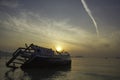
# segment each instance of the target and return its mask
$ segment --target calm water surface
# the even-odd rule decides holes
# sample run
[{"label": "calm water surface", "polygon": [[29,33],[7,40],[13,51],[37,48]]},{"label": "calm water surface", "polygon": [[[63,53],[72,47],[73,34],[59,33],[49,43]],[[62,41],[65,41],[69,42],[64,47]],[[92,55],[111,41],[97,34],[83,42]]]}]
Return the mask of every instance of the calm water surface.
[{"label": "calm water surface", "polygon": [[59,69],[61,68],[57,69],[58,68],[53,69],[49,68],[48,70],[48,68],[44,69],[34,69],[26,70],[22,70],[19,68],[14,70],[9,68],[7,68],[5,67],[5,63],[7,60],[7,58],[1,58],[0,61],[0,80],[120,80],[120,59],[110,58],[107,59],[103,58],[72,58],[72,63],[71,68],[65,68]]}]

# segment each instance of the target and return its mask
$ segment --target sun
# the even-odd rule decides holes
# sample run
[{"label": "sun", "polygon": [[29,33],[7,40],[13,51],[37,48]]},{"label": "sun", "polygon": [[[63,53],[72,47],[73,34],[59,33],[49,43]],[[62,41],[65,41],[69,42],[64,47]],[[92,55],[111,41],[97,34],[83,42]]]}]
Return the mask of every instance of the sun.
[{"label": "sun", "polygon": [[59,53],[60,52],[62,51],[62,47],[58,46],[57,45],[56,49]]}]

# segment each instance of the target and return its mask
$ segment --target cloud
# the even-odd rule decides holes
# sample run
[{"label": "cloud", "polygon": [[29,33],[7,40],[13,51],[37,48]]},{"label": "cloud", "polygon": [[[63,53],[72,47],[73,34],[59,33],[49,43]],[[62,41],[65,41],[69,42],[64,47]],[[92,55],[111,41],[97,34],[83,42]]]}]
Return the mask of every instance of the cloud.
[{"label": "cloud", "polygon": [[19,3],[18,5],[18,0],[0,0],[0,6],[11,7],[9,8],[14,8],[18,7]]},{"label": "cloud", "polygon": [[85,32],[81,30],[81,31],[79,30],[75,27],[73,27],[67,23],[69,20],[56,21],[52,19],[44,18],[46,17],[41,17],[40,15],[30,12],[22,12],[17,16],[11,16],[9,15],[7,19],[5,21],[1,21],[1,24],[5,26],[3,27],[12,31],[19,32],[25,32],[37,35],[41,34],[45,35],[50,38],[55,39],[67,39],[67,37],[69,41],[70,37],[72,41],[73,40],[75,40],[71,38],[72,35],[73,37],[73,33],[79,35],[83,36],[82,35],[83,32]]},{"label": "cloud", "polygon": [[[57,21],[53,19],[50,19],[46,17],[43,17],[39,14],[33,13],[35,12],[22,11],[16,16],[10,16],[12,15],[7,16],[7,18],[3,20],[0,19],[0,31],[1,29],[0,33],[3,34],[1,37],[2,38],[0,42],[0,44],[5,44],[9,43],[9,45],[15,45],[19,43],[20,44],[22,44],[26,42],[33,43],[33,42],[39,45],[43,44],[46,46],[51,46],[57,44],[65,45],[63,46],[67,48],[66,49],[75,51],[79,53],[81,52],[86,53],[90,53],[94,54],[98,52],[98,53],[105,54],[103,53],[108,53],[113,54],[111,53],[115,51],[118,52],[119,48],[118,50],[119,45],[118,44],[116,44],[120,42],[119,40],[120,38],[118,37],[120,34],[120,33],[117,32],[113,33],[112,37],[104,37],[102,36],[98,38],[96,35],[86,31],[77,26],[70,24],[69,23],[70,19],[66,19]],[[6,39],[5,36],[3,35],[7,35]],[[7,41],[8,39],[9,41],[9,42]]]},{"label": "cloud", "polygon": [[29,12],[23,11],[19,13],[18,14],[17,16],[13,16],[9,15],[3,20],[1,18],[0,23],[0,25],[3,25],[0,27],[3,31],[4,30],[2,34],[4,35],[7,30],[7,35],[15,35],[15,37],[19,37],[14,34],[19,34],[19,36],[26,36],[26,38],[30,37],[37,40],[38,38],[38,40],[42,40],[43,42],[47,41],[50,42],[50,40],[53,44],[55,41],[64,42],[64,44],[66,40],[66,43],[74,45],[76,45],[72,43],[79,43],[79,41],[83,39],[81,38],[89,37],[87,36],[88,32],[86,32],[83,30],[78,29],[77,27],[73,27],[73,25],[70,25],[68,24],[69,20],[70,19],[68,19],[57,21],[53,19],[50,19],[46,17],[43,17],[39,14],[33,13],[35,12]]}]

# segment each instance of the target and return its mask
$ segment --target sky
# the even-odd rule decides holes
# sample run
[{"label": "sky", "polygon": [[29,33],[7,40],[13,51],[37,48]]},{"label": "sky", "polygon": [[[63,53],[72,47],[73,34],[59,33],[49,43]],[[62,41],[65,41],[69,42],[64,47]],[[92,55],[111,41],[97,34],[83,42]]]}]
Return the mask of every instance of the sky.
[{"label": "sky", "polygon": [[[75,55],[100,56],[120,56],[120,4],[120,0],[0,0],[0,50],[11,51],[13,51],[19,47],[23,47],[25,43],[30,44],[32,43],[41,46],[50,48],[55,49],[56,46],[60,46],[66,51],[70,52],[71,55]],[[86,2],[85,3],[84,5],[82,1]]]}]

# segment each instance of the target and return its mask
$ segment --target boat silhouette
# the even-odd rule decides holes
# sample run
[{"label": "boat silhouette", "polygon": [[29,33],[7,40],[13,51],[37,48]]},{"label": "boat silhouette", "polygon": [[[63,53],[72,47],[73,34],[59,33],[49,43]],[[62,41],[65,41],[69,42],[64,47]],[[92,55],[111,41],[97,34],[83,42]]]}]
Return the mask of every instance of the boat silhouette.
[{"label": "boat silhouette", "polygon": [[26,44],[25,43],[26,47],[25,48],[23,47],[18,48],[13,54],[12,57],[6,64],[7,67],[16,68],[20,67],[23,68],[33,68],[37,67],[35,68],[48,67],[52,67],[50,68],[55,67],[60,67],[71,66],[71,57],[69,53],[64,51],[65,52],[61,51],[63,52],[53,51],[52,49],[38,46],[33,44],[30,44],[29,46]]}]

